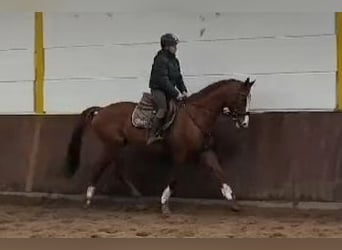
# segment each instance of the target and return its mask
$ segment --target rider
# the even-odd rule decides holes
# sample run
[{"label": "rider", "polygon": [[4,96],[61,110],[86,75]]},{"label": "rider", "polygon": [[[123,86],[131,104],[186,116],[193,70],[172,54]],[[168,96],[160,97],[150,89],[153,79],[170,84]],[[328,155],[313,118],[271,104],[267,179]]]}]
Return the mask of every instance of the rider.
[{"label": "rider", "polygon": [[154,59],[151,72],[149,85],[154,102],[157,107],[157,112],[152,124],[147,141],[147,145],[148,145],[163,138],[158,133],[166,114],[168,106],[168,101],[171,99],[183,100],[187,95],[187,89],[184,83],[182,74],[181,73],[179,61],[176,57],[177,46],[179,39],[173,34],[167,33],[162,35],[160,41],[161,47]]}]

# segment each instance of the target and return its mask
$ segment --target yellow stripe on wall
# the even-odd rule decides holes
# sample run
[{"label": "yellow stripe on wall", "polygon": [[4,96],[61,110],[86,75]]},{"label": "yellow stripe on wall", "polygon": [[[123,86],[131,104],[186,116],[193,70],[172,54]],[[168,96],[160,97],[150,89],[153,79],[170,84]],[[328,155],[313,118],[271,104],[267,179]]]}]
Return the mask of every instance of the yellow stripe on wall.
[{"label": "yellow stripe on wall", "polygon": [[44,114],[44,82],[45,66],[44,43],[43,19],[43,12],[36,12],[35,15],[35,73],[34,96],[34,111],[38,114]]},{"label": "yellow stripe on wall", "polygon": [[336,20],[337,30],[336,28],[337,36],[337,88],[338,110],[342,110],[342,12],[338,12],[336,15]]}]

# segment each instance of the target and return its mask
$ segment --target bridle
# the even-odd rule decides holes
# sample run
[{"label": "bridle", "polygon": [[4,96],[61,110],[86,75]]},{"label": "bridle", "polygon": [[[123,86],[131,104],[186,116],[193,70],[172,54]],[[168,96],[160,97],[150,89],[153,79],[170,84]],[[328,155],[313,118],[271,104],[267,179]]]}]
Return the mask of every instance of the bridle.
[{"label": "bridle", "polygon": [[232,111],[228,111],[223,114],[228,115],[226,116],[230,117],[234,120],[235,119],[240,119],[238,118],[243,117],[247,115],[250,115],[250,112],[240,112]]},{"label": "bridle", "polygon": [[[250,112],[249,111],[239,112],[235,111],[237,110],[229,110],[224,114],[232,118],[233,121],[237,120],[242,117],[249,116],[250,114]],[[249,107],[249,104],[251,96],[249,93],[246,97],[244,96],[242,97],[246,98],[247,103],[246,104],[246,109],[248,105]]]}]

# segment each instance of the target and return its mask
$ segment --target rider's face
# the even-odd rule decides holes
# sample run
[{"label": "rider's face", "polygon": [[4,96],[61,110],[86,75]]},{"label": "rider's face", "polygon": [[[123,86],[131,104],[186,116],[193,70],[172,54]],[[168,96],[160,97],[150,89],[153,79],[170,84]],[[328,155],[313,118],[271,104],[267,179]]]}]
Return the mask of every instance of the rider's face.
[{"label": "rider's face", "polygon": [[167,49],[171,52],[169,53],[176,54],[177,50],[177,46],[171,46]]}]

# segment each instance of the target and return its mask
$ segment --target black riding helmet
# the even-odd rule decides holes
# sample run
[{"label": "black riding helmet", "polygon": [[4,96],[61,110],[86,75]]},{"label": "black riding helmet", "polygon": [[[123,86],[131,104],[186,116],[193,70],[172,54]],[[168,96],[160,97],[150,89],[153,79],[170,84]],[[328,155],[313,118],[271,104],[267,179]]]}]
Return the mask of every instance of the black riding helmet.
[{"label": "black riding helmet", "polygon": [[179,40],[176,35],[169,33],[165,33],[167,34],[162,35],[160,41],[161,46],[162,48],[170,46],[176,46],[178,44]]}]

